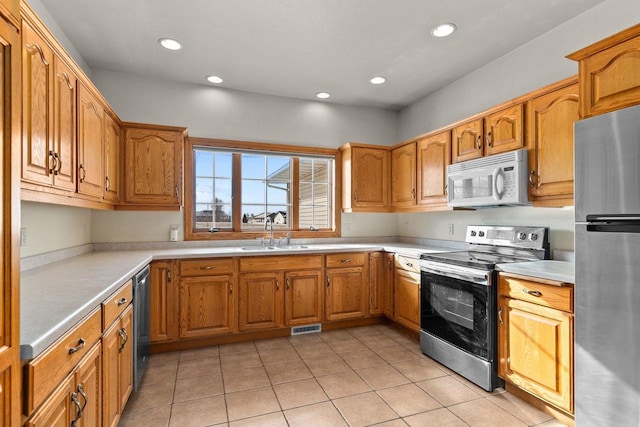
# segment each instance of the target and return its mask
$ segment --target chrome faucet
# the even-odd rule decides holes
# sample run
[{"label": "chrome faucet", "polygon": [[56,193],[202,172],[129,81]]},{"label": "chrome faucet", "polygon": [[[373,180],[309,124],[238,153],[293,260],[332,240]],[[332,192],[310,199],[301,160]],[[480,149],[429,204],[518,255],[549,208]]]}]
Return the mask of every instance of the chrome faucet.
[{"label": "chrome faucet", "polygon": [[270,233],[269,246],[273,246],[275,244],[274,240],[273,231],[273,221],[271,217],[267,216],[265,220],[264,230],[266,231],[270,224]]}]

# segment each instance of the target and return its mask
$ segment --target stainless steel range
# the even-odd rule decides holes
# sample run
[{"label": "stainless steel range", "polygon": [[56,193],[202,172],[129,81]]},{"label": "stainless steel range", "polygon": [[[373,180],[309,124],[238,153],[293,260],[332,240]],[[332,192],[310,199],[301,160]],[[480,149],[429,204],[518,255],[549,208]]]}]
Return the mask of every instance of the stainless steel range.
[{"label": "stainless steel range", "polygon": [[496,264],[549,259],[548,229],[543,227],[497,226],[468,226],[465,241],[470,244],[468,251],[421,254],[421,327],[420,342],[422,352],[488,391],[503,385],[497,374],[497,295]]}]

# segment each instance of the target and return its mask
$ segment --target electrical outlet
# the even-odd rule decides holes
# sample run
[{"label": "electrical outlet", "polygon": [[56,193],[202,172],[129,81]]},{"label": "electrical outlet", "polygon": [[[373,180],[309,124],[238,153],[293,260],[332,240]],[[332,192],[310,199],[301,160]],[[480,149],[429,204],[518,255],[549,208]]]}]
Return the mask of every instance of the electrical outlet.
[{"label": "electrical outlet", "polygon": [[351,223],[345,222],[342,225],[343,231],[347,231],[345,232],[351,231]]},{"label": "electrical outlet", "polygon": [[448,225],[448,229],[449,235],[453,235],[454,233],[454,225],[453,223],[449,223]]},{"label": "electrical outlet", "polygon": [[20,246],[22,247],[27,246],[27,229],[28,228],[24,227],[20,229]]}]

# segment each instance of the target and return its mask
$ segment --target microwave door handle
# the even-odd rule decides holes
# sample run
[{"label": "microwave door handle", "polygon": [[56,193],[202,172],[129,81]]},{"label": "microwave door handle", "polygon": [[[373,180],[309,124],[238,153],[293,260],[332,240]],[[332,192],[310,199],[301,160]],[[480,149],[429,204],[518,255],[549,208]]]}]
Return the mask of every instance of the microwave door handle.
[{"label": "microwave door handle", "polygon": [[[494,199],[498,200],[502,199],[506,191],[505,184],[505,176],[503,168],[496,168],[492,174],[493,178],[494,195]],[[499,178],[501,178],[501,184],[499,189],[498,184]]]}]

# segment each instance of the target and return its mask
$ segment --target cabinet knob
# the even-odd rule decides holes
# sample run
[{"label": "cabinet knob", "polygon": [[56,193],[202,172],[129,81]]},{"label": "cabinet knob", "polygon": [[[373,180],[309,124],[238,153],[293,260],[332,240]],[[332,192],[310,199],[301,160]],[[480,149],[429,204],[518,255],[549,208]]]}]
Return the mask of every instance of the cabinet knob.
[{"label": "cabinet knob", "polygon": [[344,264],[345,263],[351,263],[352,261],[353,260],[347,258],[345,259],[341,259],[340,262]]},{"label": "cabinet knob", "polygon": [[487,135],[487,144],[490,148],[492,145],[492,133],[490,130]]},{"label": "cabinet knob", "polygon": [[502,314],[504,310],[504,307],[500,307],[498,311],[498,316],[499,324],[503,325],[504,323],[503,319],[502,318]]},{"label": "cabinet knob", "polygon": [[86,177],[86,171],[82,164],[80,164],[79,167],[79,171],[82,171],[82,176],[78,178],[80,183],[84,182],[84,181]]},{"label": "cabinet knob", "polygon": [[522,292],[523,292],[536,297],[541,297],[542,295],[543,294],[539,291],[531,291],[525,288],[522,288]]},{"label": "cabinet knob", "polygon": [[118,336],[119,334],[121,340],[121,344],[119,348],[119,352],[123,352],[122,351],[125,347],[127,342],[128,342],[129,337],[125,329],[123,328],[122,328],[118,330]]},{"label": "cabinet knob", "polygon": [[479,135],[477,138],[476,144],[476,148],[479,150],[480,150],[482,146],[481,141],[482,143],[482,137]]},{"label": "cabinet knob", "polygon": [[529,183],[531,188],[534,188],[535,186],[534,180],[535,174],[535,170],[531,170],[529,176]]},{"label": "cabinet knob", "polygon": [[128,301],[126,297],[125,299],[124,297],[122,298],[121,299],[117,301],[117,305],[120,306],[127,304]]},{"label": "cabinet knob", "polygon": [[68,354],[72,354],[84,348],[86,343],[84,339],[82,338],[80,338],[77,346],[70,348],[69,347]]},{"label": "cabinet knob", "polygon": [[286,278],[286,289],[287,291],[290,290],[290,279],[288,278]]},{"label": "cabinet knob", "polygon": [[330,287],[330,278],[328,275],[326,278],[327,288]]}]

